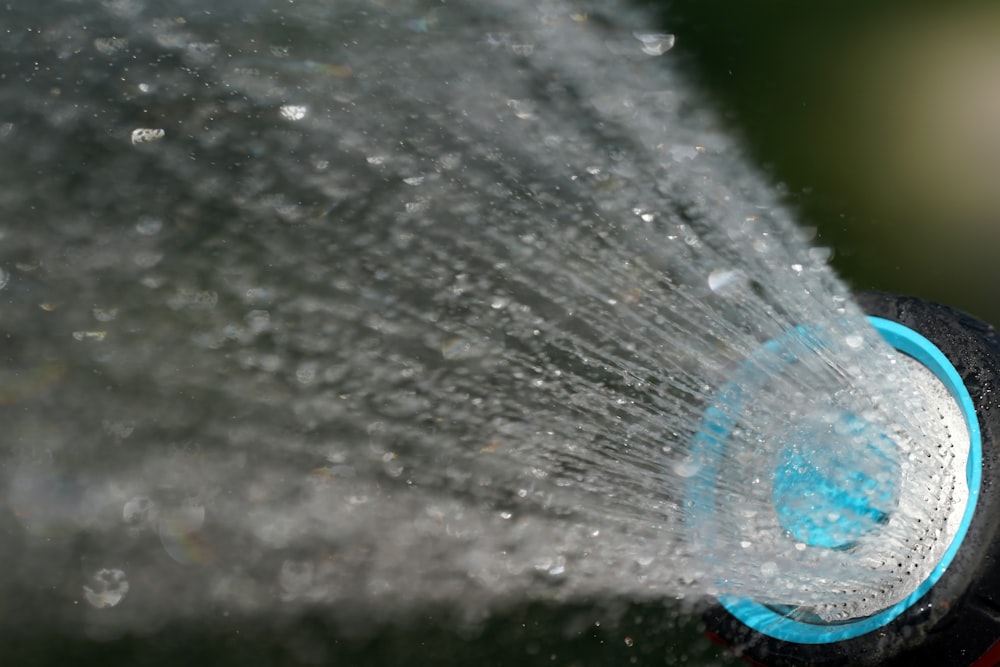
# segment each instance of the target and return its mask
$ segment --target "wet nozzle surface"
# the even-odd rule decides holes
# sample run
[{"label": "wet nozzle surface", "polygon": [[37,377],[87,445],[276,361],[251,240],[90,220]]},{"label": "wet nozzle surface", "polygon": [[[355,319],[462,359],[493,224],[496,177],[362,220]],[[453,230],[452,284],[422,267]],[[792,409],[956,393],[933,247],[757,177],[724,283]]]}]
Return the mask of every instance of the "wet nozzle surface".
[{"label": "wet nozzle surface", "polygon": [[[953,558],[972,515],[979,486],[980,447],[978,425],[970,397],[953,366],[933,343],[912,329],[881,318],[869,318],[879,334],[899,352],[896,362],[913,385],[907,418],[925,439],[917,443],[874,422],[862,411],[835,409],[816,415],[804,415],[773,435],[779,443],[769,480],[754,476],[748,483],[769,487],[773,519],[757,518],[754,537],[730,546],[723,535],[705,529],[700,536],[707,551],[737,558],[742,550],[773,554],[774,572],[804,571],[807,565],[814,574],[811,579],[775,581],[773,598],[749,599],[733,595],[720,596],[723,606],[750,628],[785,641],[824,643],[862,635],[894,619],[934,584]],[[790,352],[794,343],[777,339],[764,345],[770,363],[748,362],[733,375],[734,386],[722,388],[708,411],[701,437],[703,454],[720,483],[696,488],[691,495],[696,509],[722,511],[726,493],[719,488],[736,458],[728,449],[730,435],[748,424],[770,388],[764,372],[794,372],[800,355]],[[811,348],[823,344],[823,335],[807,331]],[[851,579],[866,570],[875,587]],[[804,600],[809,602],[782,602],[782,597]]]}]

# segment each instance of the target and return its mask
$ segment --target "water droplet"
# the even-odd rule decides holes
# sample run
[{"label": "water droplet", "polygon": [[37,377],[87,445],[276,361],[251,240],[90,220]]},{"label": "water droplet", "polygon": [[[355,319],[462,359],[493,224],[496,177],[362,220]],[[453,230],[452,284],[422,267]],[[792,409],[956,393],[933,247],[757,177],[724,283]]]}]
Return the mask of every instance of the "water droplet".
[{"label": "water droplet", "polygon": [[450,171],[459,167],[462,163],[462,155],[458,153],[446,153],[438,157],[438,163],[441,169],[445,171]]},{"label": "water droplet", "polygon": [[796,263],[791,265],[791,269],[797,273],[803,272],[804,268],[805,267],[801,264]]},{"label": "water droplet", "polygon": [[109,322],[115,320],[118,314],[118,308],[104,308],[94,307],[92,310],[92,314],[95,319],[101,322]]},{"label": "water droplet", "polygon": [[417,186],[423,183],[425,176],[414,176],[412,177],[408,177],[403,179],[404,183],[411,186]]},{"label": "water droplet", "polygon": [[383,468],[388,476],[393,477],[398,477],[402,474],[404,467],[398,460],[397,455],[393,452],[386,452],[382,457]]},{"label": "water droplet", "polygon": [[285,120],[294,121],[299,121],[306,117],[308,110],[308,106],[287,104],[281,106],[279,110],[281,115]]},{"label": "water droplet", "polygon": [[270,312],[266,310],[256,309],[249,312],[245,315],[245,321],[247,325],[247,329],[253,334],[258,335],[267,332],[271,327],[271,321]]},{"label": "water droplet", "polygon": [[648,32],[634,31],[633,36],[640,42],[643,53],[653,56],[658,56],[670,50],[675,44],[675,36],[671,34],[655,32]]},{"label": "water droplet", "polygon": [[183,564],[203,563],[212,560],[212,552],[200,531],[204,523],[206,514],[204,507],[197,499],[193,498],[170,510],[162,510],[157,525],[157,531],[162,545],[167,553],[177,562]]},{"label": "water droplet", "polygon": [[99,342],[104,340],[107,334],[107,331],[74,331],[72,334],[73,338],[78,341],[92,341]]},{"label": "water droplet", "polygon": [[163,256],[161,252],[147,251],[143,250],[137,252],[133,257],[133,261],[139,268],[148,269],[154,267],[162,260]]},{"label": "water droplet", "polygon": [[214,59],[219,49],[219,44],[212,42],[190,42],[185,46],[184,57],[185,61],[190,64],[204,66],[210,64]]},{"label": "water droplet", "polygon": [[507,99],[507,105],[514,113],[517,118],[524,120],[528,120],[534,117],[533,105],[530,101],[511,99]]},{"label": "water droplet", "polygon": [[708,277],[708,283],[709,287],[712,291],[717,292],[736,282],[740,275],[737,270],[725,269],[716,269],[711,272]]},{"label": "water droplet", "polygon": [[445,359],[456,360],[470,359],[486,355],[489,349],[488,341],[477,337],[469,337],[467,338],[458,338],[450,339],[441,344],[441,349],[442,355]]},{"label": "water droplet", "polygon": [[131,143],[134,144],[149,143],[158,141],[164,138],[165,134],[165,130],[161,128],[135,128],[131,134]]},{"label": "water droplet", "polygon": [[851,334],[845,337],[845,342],[847,346],[853,349],[857,349],[861,348],[864,342],[863,336],[859,334]]},{"label": "water droplet", "polygon": [[129,585],[124,571],[113,568],[102,568],[92,575],[83,587],[85,599],[94,607],[99,609],[113,607],[119,604],[125,597],[129,590]]},{"label": "water droplet", "polygon": [[113,36],[113,37],[94,38],[93,43],[96,50],[103,55],[113,55],[126,49],[128,45],[128,39]]},{"label": "water droplet", "polygon": [[266,287],[250,287],[247,291],[244,298],[244,302],[253,306],[264,306],[269,305],[273,302],[274,294],[272,290]]},{"label": "water droplet", "polygon": [[150,216],[142,216],[136,223],[135,228],[138,233],[145,236],[155,235],[161,231],[163,226],[163,222],[161,218]]},{"label": "water droplet", "polygon": [[130,499],[124,504],[122,513],[124,522],[132,528],[138,528],[150,525],[155,521],[156,509],[155,503],[149,498],[145,496],[139,495]]},{"label": "water droplet", "polygon": [[218,294],[213,291],[201,291],[189,288],[180,288],[173,294],[167,298],[167,304],[171,309],[176,310],[187,308],[206,309],[215,307],[218,302]]},{"label": "water droplet", "polygon": [[308,361],[309,362],[304,362],[296,369],[296,379],[300,384],[307,385],[314,383],[316,379],[318,371],[318,366],[316,362]]},{"label": "water droplet", "polygon": [[681,477],[688,478],[692,477],[698,473],[701,469],[700,461],[692,457],[689,457],[675,463],[674,468],[674,472]]},{"label": "water droplet", "polygon": [[832,248],[826,247],[813,247],[808,250],[808,254],[811,260],[821,263],[827,262],[832,258],[833,254]]},{"label": "water droplet", "polygon": [[130,421],[103,420],[102,425],[106,433],[107,433],[119,441],[128,438],[134,431],[135,427],[135,423]]}]

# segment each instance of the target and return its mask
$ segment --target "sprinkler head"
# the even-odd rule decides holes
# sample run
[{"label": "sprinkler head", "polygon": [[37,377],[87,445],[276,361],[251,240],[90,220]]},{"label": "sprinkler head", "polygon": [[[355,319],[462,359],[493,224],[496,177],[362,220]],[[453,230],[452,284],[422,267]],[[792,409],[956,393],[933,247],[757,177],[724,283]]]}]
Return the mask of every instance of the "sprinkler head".
[{"label": "sprinkler head", "polygon": [[[992,665],[1000,663],[1000,502],[1000,490],[992,483],[1000,473],[1000,335],[991,327],[960,311],[914,298],[867,292],[856,297],[878,332],[908,360],[934,375],[947,390],[942,400],[961,413],[968,433],[958,468],[950,472],[968,490],[967,503],[947,517],[957,530],[932,532],[933,539],[949,541],[928,575],[897,604],[843,620],[829,621],[789,608],[722,596],[704,615],[708,636],[728,646],[754,664],[776,667],[799,665]],[[886,522],[900,501],[899,474],[891,474],[898,463],[887,458],[876,467],[891,473],[875,481],[865,472],[874,468],[851,463],[883,456],[886,449],[877,445],[880,435],[864,436],[867,423],[851,415],[842,415],[842,430],[875,444],[845,451],[810,451],[810,428],[790,435],[775,472],[772,496],[777,518],[790,536],[806,545],[834,550],[851,548],[858,539]]]}]

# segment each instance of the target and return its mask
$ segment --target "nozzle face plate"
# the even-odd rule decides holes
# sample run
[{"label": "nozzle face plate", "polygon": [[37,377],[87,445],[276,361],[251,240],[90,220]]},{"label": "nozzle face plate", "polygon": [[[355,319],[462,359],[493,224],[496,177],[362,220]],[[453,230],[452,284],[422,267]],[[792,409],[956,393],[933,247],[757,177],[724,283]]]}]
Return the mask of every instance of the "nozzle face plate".
[{"label": "nozzle face plate", "polygon": [[897,349],[922,392],[921,404],[909,418],[932,424],[938,446],[953,450],[941,458],[949,462],[935,479],[910,474],[914,464],[905,456],[893,460],[884,453],[891,450],[860,416],[845,414],[829,426],[862,443],[861,447],[825,449],[821,443],[830,441],[830,434],[807,425],[787,434],[785,447],[777,459],[772,492],[776,516],[791,538],[810,549],[851,550],[865,549],[857,542],[877,530],[896,531],[905,519],[927,514],[927,499],[937,497],[941,485],[947,485],[953,502],[935,509],[930,526],[914,537],[905,554],[889,563],[882,557],[872,559],[872,566],[890,570],[896,588],[873,607],[873,601],[808,608],[780,608],[733,596],[721,596],[719,602],[745,625],[765,635],[781,640],[809,644],[833,643],[860,636],[890,623],[931,589],[950,564],[961,545],[972,519],[981,482],[982,454],[979,424],[971,397],[955,367],[933,343],[915,331],[888,319],[868,318],[885,340]]}]

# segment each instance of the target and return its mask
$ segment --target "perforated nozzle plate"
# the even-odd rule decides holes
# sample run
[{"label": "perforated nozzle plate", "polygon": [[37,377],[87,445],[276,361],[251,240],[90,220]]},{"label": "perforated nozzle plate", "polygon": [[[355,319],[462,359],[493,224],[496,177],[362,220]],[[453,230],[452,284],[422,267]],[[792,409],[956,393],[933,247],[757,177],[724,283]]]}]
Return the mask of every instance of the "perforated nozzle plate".
[{"label": "perforated nozzle plate", "polygon": [[[812,509],[831,510],[816,523],[834,531],[814,536],[790,529],[788,520],[781,522],[782,504],[796,501],[775,497],[771,514],[751,525],[735,524],[748,535],[769,536],[757,544],[746,539],[732,546],[719,538],[711,545],[735,554],[737,546],[756,558],[770,553],[792,566],[782,579],[772,580],[772,588],[750,597],[719,596],[720,603],[747,627],[776,639],[805,644],[828,644],[862,636],[886,625],[916,603],[937,584],[961,548],[975,511],[982,478],[982,444],[975,404],[956,368],[932,342],[907,326],[877,317],[868,317],[881,336],[899,352],[892,363],[904,373],[891,373],[899,391],[892,399],[898,424],[882,426],[894,447],[873,438],[827,437],[826,445],[840,451],[857,452],[872,448],[898,461],[898,496],[889,500],[845,486],[836,490],[846,492],[846,507],[894,506],[874,530],[869,522],[840,522],[837,493],[813,495]],[[720,411],[729,406],[751,418],[759,407],[754,402],[767,394],[766,383],[758,383],[736,403],[725,393],[712,409]],[[721,460],[728,454],[720,439],[743,428],[743,418],[726,422],[705,418],[711,435],[704,438]],[[870,464],[852,457],[846,466],[848,473],[830,481],[835,485],[859,471],[868,473],[886,468],[878,459]],[[779,453],[774,460],[776,481],[788,457]],[[805,577],[795,564],[821,566]],[[780,442],[795,443],[794,431],[780,436]],[[794,370],[795,355],[784,355],[790,373]],[[808,497],[796,511],[811,512]],[[782,340],[768,343],[771,349],[784,349]],[[734,512],[745,524],[747,513]],[[837,533],[845,525],[855,532]],[[705,499],[694,494],[695,506]],[[754,378],[745,371],[740,379]],[[793,552],[786,545],[796,540]],[[760,480],[751,478],[751,489]],[[823,474],[838,469],[831,465]]]},{"label": "perforated nozzle plate", "polygon": [[[936,566],[957,534],[969,500],[969,489],[966,481],[970,436],[962,410],[943,382],[921,363],[904,354],[899,354],[900,361],[913,378],[922,410],[915,406],[910,415],[911,422],[918,426],[926,439],[900,465],[899,493],[895,510],[887,514],[883,532],[903,542],[902,548],[894,549],[891,554],[879,553],[878,542],[858,547],[864,551],[856,554],[868,560],[872,566],[888,574],[881,589],[870,591],[870,595],[858,597],[857,591],[845,591],[845,602],[816,606],[810,610],[823,620],[843,620],[870,616],[904,599],[914,591]],[[916,458],[932,456],[939,470],[929,474],[926,469],[927,463]],[[934,454],[928,454],[922,450],[933,446]]]}]

